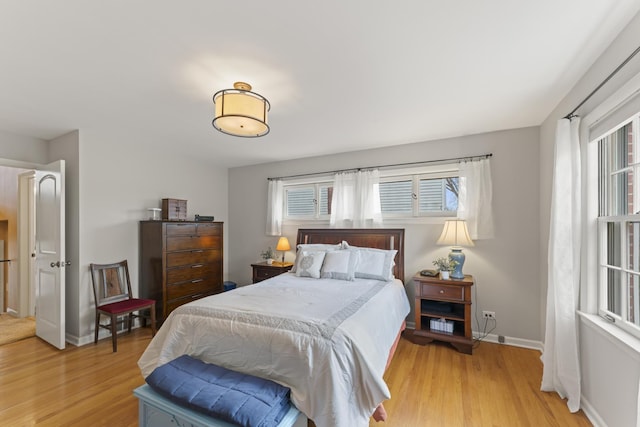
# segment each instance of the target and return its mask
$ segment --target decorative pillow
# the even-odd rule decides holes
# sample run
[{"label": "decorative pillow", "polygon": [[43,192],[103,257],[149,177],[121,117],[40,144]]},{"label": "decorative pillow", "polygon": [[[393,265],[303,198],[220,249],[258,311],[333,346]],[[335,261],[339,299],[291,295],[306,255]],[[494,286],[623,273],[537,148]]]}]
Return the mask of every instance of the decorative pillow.
[{"label": "decorative pillow", "polygon": [[296,260],[295,258],[294,264],[291,270],[290,269],[291,273],[295,273],[297,269],[298,259],[302,251],[333,251],[342,249],[342,244],[340,243],[338,244],[298,244],[297,247]]},{"label": "decorative pillow", "polygon": [[342,280],[346,280],[350,281],[354,280],[355,274],[355,268],[357,260],[357,252],[345,250],[338,251],[327,251],[324,260],[321,272],[321,277]]},{"label": "decorative pillow", "polygon": [[320,272],[326,252],[324,251],[301,251],[299,256],[296,260],[296,270],[295,275],[298,277],[303,277],[320,278]]},{"label": "decorative pillow", "polygon": [[388,281],[394,279],[392,267],[395,265],[394,260],[397,250],[386,250],[370,248],[353,249],[358,251],[358,261],[356,266],[355,275],[356,278],[362,278]]}]

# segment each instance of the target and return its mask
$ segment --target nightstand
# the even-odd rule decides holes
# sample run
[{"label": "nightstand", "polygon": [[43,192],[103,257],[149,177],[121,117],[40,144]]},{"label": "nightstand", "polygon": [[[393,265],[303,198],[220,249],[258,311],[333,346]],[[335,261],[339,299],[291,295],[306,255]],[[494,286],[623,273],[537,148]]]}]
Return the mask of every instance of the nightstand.
[{"label": "nightstand", "polygon": [[411,337],[412,341],[419,344],[425,344],[435,340],[451,343],[458,351],[468,354],[472,354],[473,342],[471,316],[471,287],[474,283],[473,276],[465,275],[464,279],[455,279],[443,280],[439,276],[428,277],[418,274],[413,277],[415,288],[415,329]]},{"label": "nightstand", "polygon": [[251,265],[253,269],[253,284],[264,280],[281,274],[289,271],[293,267],[293,263],[283,263],[274,261],[272,264],[268,264],[265,262],[256,263]]}]

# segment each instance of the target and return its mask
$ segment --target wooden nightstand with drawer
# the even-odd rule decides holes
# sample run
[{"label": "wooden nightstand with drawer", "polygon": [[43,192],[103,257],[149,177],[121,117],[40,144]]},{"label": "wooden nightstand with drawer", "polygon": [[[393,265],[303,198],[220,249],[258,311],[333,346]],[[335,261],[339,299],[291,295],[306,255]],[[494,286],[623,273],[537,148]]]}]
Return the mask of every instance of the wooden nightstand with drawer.
[{"label": "wooden nightstand with drawer", "polygon": [[265,262],[261,262],[259,263],[251,264],[253,271],[253,282],[254,284],[267,279],[281,274],[289,271],[293,267],[293,263],[283,263],[275,262],[272,264],[268,264]]},{"label": "wooden nightstand with drawer", "polygon": [[419,344],[425,344],[435,340],[449,342],[459,351],[468,354],[472,354],[473,342],[471,316],[471,287],[475,283],[472,276],[466,274],[463,280],[455,279],[443,280],[439,276],[429,277],[418,274],[413,279],[415,286],[415,329],[411,337],[412,341]]}]

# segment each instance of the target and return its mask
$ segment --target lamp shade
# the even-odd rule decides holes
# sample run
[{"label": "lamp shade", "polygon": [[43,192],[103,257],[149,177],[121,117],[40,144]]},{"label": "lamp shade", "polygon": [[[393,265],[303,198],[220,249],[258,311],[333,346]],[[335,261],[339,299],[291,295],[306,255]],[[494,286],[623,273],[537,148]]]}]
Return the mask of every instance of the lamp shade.
[{"label": "lamp shade", "polygon": [[290,244],[287,237],[280,237],[276,246],[276,250],[279,251],[287,251],[291,249]]},{"label": "lamp shade", "polygon": [[436,244],[442,245],[455,246],[474,246],[474,244],[470,237],[465,220],[446,220],[442,232]]},{"label": "lamp shade", "polygon": [[251,86],[243,82],[236,82],[233,89],[227,89],[216,92],[213,97],[213,102],[215,106],[215,116],[211,124],[218,130],[229,135],[245,137],[257,137],[266,135],[270,129],[267,123],[267,114],[270,109],[270,105],[267,99],[260,95],[251,91]]}]

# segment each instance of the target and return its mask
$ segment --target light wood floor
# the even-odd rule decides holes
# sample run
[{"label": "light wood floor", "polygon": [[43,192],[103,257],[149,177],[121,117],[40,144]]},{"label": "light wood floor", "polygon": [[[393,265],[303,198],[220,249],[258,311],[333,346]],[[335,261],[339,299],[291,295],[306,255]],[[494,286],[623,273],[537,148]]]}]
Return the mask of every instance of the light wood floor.
[{"label": "light wood floor", "polygon": [[[539,389],[542,368],[537,351],[486,343],[482,343],[471,356],[460,354],[446,344],[415,345],[402,339],[386,377],[393,398],[385,403],[389,418],[385,424],[370,423],[379,427],[441,426],[445,427],[468,426],[536,426],[591,426],[584,414],[569,414],[565,402],[554,393],[541,393]],[[0,347],[0,419],[3,426],[137,426],[137,402],[131,391],[144,382],[135,363],[150,341],[150,330],[142,329],[118,338],[118,353],[112,353],[110,339],[78,348],[72,346],[61,352],[34,337]]]}]

